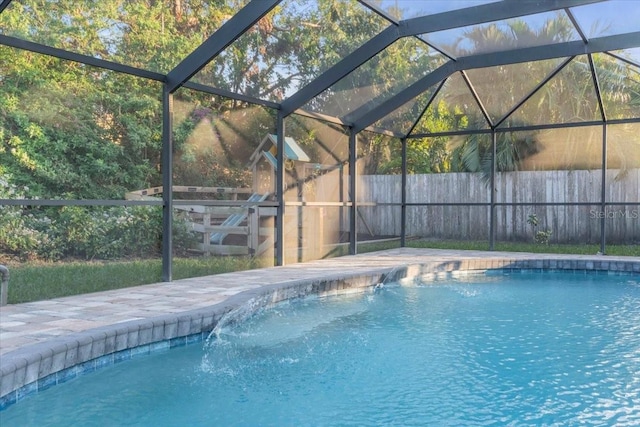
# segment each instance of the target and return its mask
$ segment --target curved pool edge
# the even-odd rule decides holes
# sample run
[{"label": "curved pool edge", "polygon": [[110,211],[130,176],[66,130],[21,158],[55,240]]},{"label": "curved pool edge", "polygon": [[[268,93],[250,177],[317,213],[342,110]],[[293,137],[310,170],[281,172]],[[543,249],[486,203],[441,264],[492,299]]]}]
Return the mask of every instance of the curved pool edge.
[{"label": "curved pool edge", "polygon": [[71,334],[39,343],[26,346],[4,354],[0,358],[0,411],[29,395],[103,367],[149,353],[201,341],[216,327],[223,316],[238,308],[250,306],[254,311],[282,301],[312,295],[326,296],[365,291],[380,283],[388,281],[391,269],[382,269],[365,275],[352,275],[344,274],[339,277],[328,277],[320,279],[289,280],[238,293],[215,305],[183,312],[118,323]]},{"label": "curved pool edge", "polygon": [[238,293],[230,296],[221,302],[208,307],[108,325],[79,332],[24,347],[2,354],[0,370],[0,411],[29,395],[102,367],[135,357],[203,340],[213,330],[224,315],[235,309],[249,305],[253,311],[286,300],[312,295],[324,296],[366,291],[381,283],[426,280],[435,277],[473,272],[480,273],[490,271],[544,271],[551,270],[581,272],[600,272],[604,274],[640,274],[640,259],[634,257],[611,259],[600,257],[523,257],[519,254],[513,257],[421,260],[417,256],[414,262],[399,262],[395,265],[347,273],[334,273],[298,280],[285,280]]}]

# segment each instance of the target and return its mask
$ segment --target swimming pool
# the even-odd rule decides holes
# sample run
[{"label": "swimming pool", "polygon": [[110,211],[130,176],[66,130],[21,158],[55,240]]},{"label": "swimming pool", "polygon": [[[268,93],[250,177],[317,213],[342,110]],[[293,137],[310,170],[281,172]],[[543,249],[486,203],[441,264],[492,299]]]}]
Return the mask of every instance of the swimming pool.
[{"label": "swimming pool", "polygon": [[419,286],[387,286],[372,293],[349,296],[304,299],[284,303],[260,313],[237,326],[224,328],[206,343],[174,349],[108,367],[24,399],[0,413],[1,425],[84,425],[98,422],[102,425],[400,425],[566,424],[570,423],[636,425],[640,422],[640,282],[637,276],[553,273],[534,274],[518,273],[506,275],[476,275],[436,281]]}]

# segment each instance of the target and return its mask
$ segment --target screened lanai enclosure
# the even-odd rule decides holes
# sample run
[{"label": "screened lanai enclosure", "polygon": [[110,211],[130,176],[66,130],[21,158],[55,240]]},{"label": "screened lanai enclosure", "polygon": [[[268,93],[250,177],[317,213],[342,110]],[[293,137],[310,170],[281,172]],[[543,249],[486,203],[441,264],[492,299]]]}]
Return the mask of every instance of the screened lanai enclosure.
[{"label": "screened lanai enclosure", "polygon": [[357,252],[374,240],[401,247],[417,239],[485,242],[488,251],[501,242],[537,242],[541,244],[590,244],[606,255],[608,246],[640,244],[640,2],[632,0],[114,0],[3,0],[0,5],[0,248],[5,257],[56,259],[162,258],[163,279],[171,280],[174,257],[246,255],[263,258],[265,265],[280,265]]}]

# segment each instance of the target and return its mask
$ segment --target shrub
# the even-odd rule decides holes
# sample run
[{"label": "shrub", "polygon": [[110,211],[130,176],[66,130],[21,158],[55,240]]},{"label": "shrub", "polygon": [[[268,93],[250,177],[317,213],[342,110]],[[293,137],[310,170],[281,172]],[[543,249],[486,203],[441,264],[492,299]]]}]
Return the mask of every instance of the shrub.
[{"label": "shrub", "polygon": [[[20,206],[4,205],[0,205],[0,249],[3,253],[18,254],[25,258],[30,257],[34,255],[41,241],[45,237],[28,225],[29,219],[23,215],[23,208]],[[25,198],[23,192],[29,191],[27,187],[21,188],[9,183],[8,177],[0,176],[0,199],[21,199]]]},{"label": "shrub", "polygon": [[552,234],[552,230],[540,230],[536,231],[535,229],[539,224],[539,220],[536,214],[530,214],[528,217],[527,222],[534,230],[534,242],[540,244],[549,245]]},{"label": "shrub", "polygon": [[[142,258],[159,256],[161,250],[162,230],[162,208],[154,206],[116,207],[88,207],[80,206],[48,207],[32,207],[0,205],[0,253],[17,257],[22,260],[35,259],[52,261],[64,258],[73,258],[106,260],[119,259],[131,257]],[[173,230],[174,250],[178,253],[185,253],[195,243],[196,238],[180,215],[174,218]],[[24,195],[15,186],[11,186],[0,177],[0,198],[11,199],[24,199]]]}]

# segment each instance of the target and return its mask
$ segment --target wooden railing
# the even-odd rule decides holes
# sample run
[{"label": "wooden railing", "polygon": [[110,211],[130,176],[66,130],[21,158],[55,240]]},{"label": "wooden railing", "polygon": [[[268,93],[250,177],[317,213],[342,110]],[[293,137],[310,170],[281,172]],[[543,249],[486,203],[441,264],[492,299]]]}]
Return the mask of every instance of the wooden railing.
[{"label": "wooden railing", "polygon": [[[259,206],[260,201],[250,201],[254,191],[250,188],[183,186],[173,186],[172,190],[180,204],[175,204],[173,208],[184,213],[188,224],[191,230],[201,235],[200,241],[194,250],[207,254],[224,255],[259,255],[273,245],[274,232],[272,227],[259,227],[263,217],[276,217],[276,207]],[[156,200],[163,192],[163,187],[151,187],[146,189],[129,192],[124,196],[128,200]],[[200,204],[198,200],[193,200],[193,204],[184,202],[188,200],[178,198],[182,193],[208,195],[224,195],[222,200],[218,197],[210,199],[218,203],[213,205]],[[231,223],[224,221],[232,216],[237,219]],[[212,243],[212,236],[217,234],[219,238]],[[232,202],[225,205],[225,201]],[[245,244],[238,244],[240,240]]]}]

